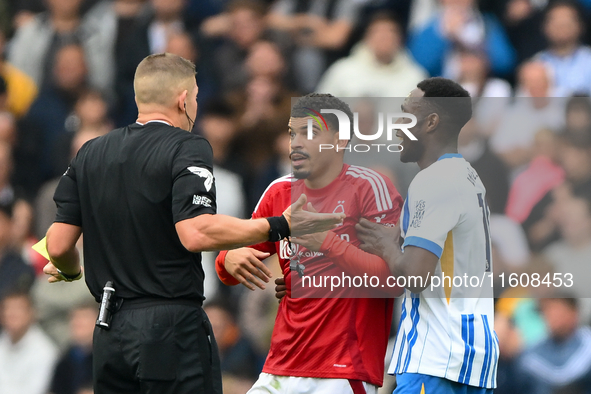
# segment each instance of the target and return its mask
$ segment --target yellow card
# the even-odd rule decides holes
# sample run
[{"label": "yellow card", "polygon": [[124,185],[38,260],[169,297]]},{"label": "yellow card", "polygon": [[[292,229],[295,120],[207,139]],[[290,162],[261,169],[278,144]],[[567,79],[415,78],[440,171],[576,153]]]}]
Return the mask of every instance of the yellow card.
[{"label": "yellow card", "polygon": [[50,260],[50,258],[47,250],[47,246],[46,237],[42,239],[34,245],[33,244],[32,249],[41,255],[48,260]]}]

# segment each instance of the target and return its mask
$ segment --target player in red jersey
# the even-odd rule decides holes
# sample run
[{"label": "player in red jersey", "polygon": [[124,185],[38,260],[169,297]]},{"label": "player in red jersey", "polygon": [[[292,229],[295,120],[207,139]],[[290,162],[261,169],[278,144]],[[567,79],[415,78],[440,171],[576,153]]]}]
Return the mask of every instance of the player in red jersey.
[{"label": "player in red jersey", "polygon": [[[325,116],[326,122],[313,122],[313,139],[307,139],[308,119],[312,119],[310,113],[324,109],[339,109],[354,118],[348,105],[333,96],[324,94],[312,94],[299,99],[292,109],[289,127],[293,175],[282,177],[271,183],[262,196],[253,214],[253,218],[271,216],[282,212],[291,204],[292,196],[306,195],[309,203],[308,208],[320,212],[343,212],[347,215],[342,225],[331,231],[298,238],[296,247],[292,250],[286,240],[274,243],[269,242],[221,253],[216,260],[216,270],[222,282],[228,285],[241,283],[254,290],[253,284],[264,287],[257,278],[267,281],[271,274],[260,260],[272,254],[278,253],[287,288],[287,296],[281,300],[272,336],[270,349],[261,376],[248,394],[271,393],[376,393],[383,382],[384,360],[392,317],[393,297],[402,294],[399,288],[380,298],[337,298],[350,295],[345,288],[329,293],[330,289],[316,289],[318,298],[291,298],[291,291],[297,287],[301,290],[301,276],[295,271],[290,270],[290,255],[296,253],[306,276],[333,275],[376,275],[383,281],[391,273],[383,260],[360,249],[354,226],[362,218],[392,226],[398,221],[402,204],[401,197],[389,180],[373,170],[344,164],[343,156],[348,140],[339,140],[337,117],[331,114]],[[319,151],[320,144],[340,145],[340,151]]]}]

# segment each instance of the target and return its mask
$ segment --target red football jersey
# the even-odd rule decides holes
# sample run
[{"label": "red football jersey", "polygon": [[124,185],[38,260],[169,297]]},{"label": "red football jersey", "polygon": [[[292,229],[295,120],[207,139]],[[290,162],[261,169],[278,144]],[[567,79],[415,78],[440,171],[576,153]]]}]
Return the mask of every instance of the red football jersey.
[{"label": "red football jersey", "polygon": [[[384,360],[392,320],[393,298],[334,298],[339,296],[339,289],[330,294],[330,298],[291,298],[292,286],[301,286],[301,279],[296,271],[290,271],[290,249],[285,241],[275,243],[266,242],[252,247],[272,254],[277,253],[288,288],[288,295],[281,300],[272,335],[270,350],[262,372],[283,376],[346,379],[360,380],[379,386],[383,384]],[[353,245],[360,252],[364,261],[379,264],[389,273],[386,262],[357,248],[360,244],[354,226],[362,218],[388,225],[394,225],[399,219],[403,199],[388,178],[370,169],[345,164],[338,177],[323,189],[308,189],[302,180],[296,180],[290,176],[282,177],[271,183],[261,198],[252,216],[256,218],[278,216],[303,193],[318,212],[343,212],[347,215],[342,225],[331,231],[320,252],[311,252],[300,246],[296,249],[305,268],[305,275],[341,275],[343,268],[339,268],[331,259],[331,254]],[[224,268],[225,252],[221,252],[216,261],[216,270],[223,283],[232,285],[238,283]],[[331,249],[322,250],[331,238]],[[323,288],[323,295],[331,291]]]}]

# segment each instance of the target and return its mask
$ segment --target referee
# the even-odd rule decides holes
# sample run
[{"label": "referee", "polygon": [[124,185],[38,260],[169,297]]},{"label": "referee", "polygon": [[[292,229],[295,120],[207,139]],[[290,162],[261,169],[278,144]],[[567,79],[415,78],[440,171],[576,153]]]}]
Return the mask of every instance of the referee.
[{"label": "referee", "polygon": [[[204,272],[201,263],[200,251],[225,249],[285,238],[290,232],[292,212],[299,228],[309,232],[325,231],[340,223],[343,215],[310,213],[301,209],[305,202],[304,195],[280,217],[254,220],[243,220],[216,214],[216,192],[212,169],[212,149],[204,138],[190,133],[197,110],[197,87],[195,77],[195,65],[172,53],[147,56],[137,67],[134,86],[139,115],[136,123],[90,141],[83,146],[62,177],[54,196],[58,210],[55,221],[47,232],[47,247],[51,260],[44,270],[50,282],[78,280],[82,275],[76,243],[83,231],[86,282],[95,300],[100,301],[105,287],[115,289],[110,301],[112,317],[108,328],[97,325],[94,335],[93,372],[94,388],[96,394],[117,393],[221,393],[221,375],[217,350],[210,323],[202,309]],[[251,274],[268,281],[262,272],[254,269]]]}]

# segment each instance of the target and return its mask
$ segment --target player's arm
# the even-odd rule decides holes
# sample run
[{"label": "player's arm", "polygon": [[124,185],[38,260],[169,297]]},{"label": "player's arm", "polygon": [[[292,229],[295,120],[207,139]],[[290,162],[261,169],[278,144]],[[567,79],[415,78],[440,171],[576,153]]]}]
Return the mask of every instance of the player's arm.
[{"label": "player's arm", "polygon": [[54,198],[57,208],[57,213],[55,221],[49,229],[46,236],[47,247],[47,251],[51,261],[44,268],[44,273],[50,276],[47,280],[51,283],[61,281],[70,281],[82,278],[82,272],[78,250],[76,248],[76,244],[82,232],[81,221],[81,213],[75,169],[75,163],[76,159],[74,159],[62,177],[54,194]]},{"label": "player's arm", "polygon": [[[363,219],[356,226],[358,236],[363,243],[360,247],[364,250],[382,257],[387,263],[393,276],[419,277],[423,280],[407,280],[407,283],[417,284],[415,287],[407,286],[409,290],[415,293],[421,292],[428,287],[438,262],[442,254],[444,245],[449,233],[459,221],[462,202],[453,184],[453,179],[429,179],[419,178],[416,183],[412,184],[407,199],[404,220],[394,228],[388,228]],[[405,227],[404,252],[400,248],[401,225]]]},{"label": "player's arm", "polygon": [[267,284],[272,276],[271,272],[262,261],[271,255],[275,251],[265,251],[268,249],[260,246],[270,244],[271,242],[259,244],[250,247],[245,247],[227,251],[222,251],[216,258],[215,264],[216,272],[222,283],[229,286],[233,286],[241,283],[250,290],[255,290],[255,286],[265,290],[265,285],[256,278],[258,277]]},{"label": "player's arm", "polygon": [[421,247],[411,246],[406,246],[403,253],[398,245],[400,244],[400,223],[394,228],[388,228],[362,218],[356,226],[358,236],[363,242],[361,249],[375,255],[379,256],[386,262],[390,272],[395,277],[421,277],[422,281],[405,281],[409,283],[423,284],[423,286],[413,287],[409,286],[405,287],[414,293],[419,293],[429,286],[430,282],[430,277],[434,273],[439,257],[439,256],[428,250]]}]

